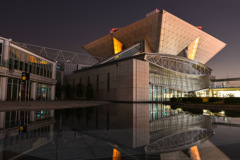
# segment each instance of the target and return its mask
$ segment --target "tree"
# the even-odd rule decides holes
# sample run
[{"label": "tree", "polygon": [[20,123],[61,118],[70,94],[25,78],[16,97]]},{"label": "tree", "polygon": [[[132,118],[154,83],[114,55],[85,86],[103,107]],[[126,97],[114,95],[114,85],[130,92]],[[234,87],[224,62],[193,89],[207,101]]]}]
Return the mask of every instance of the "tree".
[{"label": "tree", "polygon": [[56,85],[56,90],[55,88],[56,94],[57,99],[61,99],[62,88],[61,83],[62,82],[57,82]]},{"label": "tree", "polygon": [[71,85],[69,84],[68,83],[65,90],[66,96],[67,99],[71,99],[72,89]]},{"label": "tree", "polygon": [[80,82],[77,86],[77,97],[80,99],[82,96],[82,86]]},{"label": "tree", "polygon": [[90,82],[87,86],[86,97],[87,100],[93,99],[94,95],[93,94],[93,88],[91,83]]}]

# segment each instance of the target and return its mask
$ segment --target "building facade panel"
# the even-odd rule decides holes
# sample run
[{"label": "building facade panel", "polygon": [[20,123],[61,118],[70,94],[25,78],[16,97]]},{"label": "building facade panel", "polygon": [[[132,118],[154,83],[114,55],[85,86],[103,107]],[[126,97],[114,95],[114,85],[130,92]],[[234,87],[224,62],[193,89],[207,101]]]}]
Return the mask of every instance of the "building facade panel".
[{"label": "building facade panel", "polygon": [[[1,41],[0,42],[1,46],[0,63],[1,91],[0,98],[2,101],[9,100],[27,101],[30,100],[55,100],[55,89],[51,91],[51,86],[55,86],[56,80],[56,64],[52,61],[40,56],[29,50],[18,45],[10,39],[0,37]],[[23,87],[22,73],[30,73],[30,79],[26,80],[25,87]],[[54,95],[51,99],[51,93],[54,93]],[[22,91],[25,90],[25,92]]]}]

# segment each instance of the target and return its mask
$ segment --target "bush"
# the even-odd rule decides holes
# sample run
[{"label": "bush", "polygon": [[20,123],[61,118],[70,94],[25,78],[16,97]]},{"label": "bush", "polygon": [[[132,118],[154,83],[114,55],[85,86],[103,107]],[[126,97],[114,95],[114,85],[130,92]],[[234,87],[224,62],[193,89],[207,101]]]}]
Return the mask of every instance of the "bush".
[{"label": "bush", "polygon": [[80,98],[82,97],[82,86],[80,82],[77,86],[77,97]]},{"label": "bush", "polygon": [[208,102],[214,103],[212,102],[218,102],[222,100],[222,98],[216,97],[211,97],[208,99]]},{"label": "bush", "polygon": [[224,104],[236,104],[240,103],[240,98],[232,97],[227,97],[229,98],[224,98]]},{"label": "bush", "polygon": [[67,84],[65,92],[66,92],[66,97],[67,99],[71,99],[72,89],[71,85],[69,84]]},{"label": "bush", "polygon": [[172,97],[170,100],[170,102],[178,102],[178,99],[176,97]]},{"label": "bush", "polygon": [[190,97],[186,98],[182,98],[182,102],[185,103],[202,103],[203,101],[204,100],[200,97]]},{"label": "bush", "polygon": [[90,82],[87,86],[86,97],[87,100],[89,100],[93,99],[94,95],[93,94],[93,88],[91,83]]}]

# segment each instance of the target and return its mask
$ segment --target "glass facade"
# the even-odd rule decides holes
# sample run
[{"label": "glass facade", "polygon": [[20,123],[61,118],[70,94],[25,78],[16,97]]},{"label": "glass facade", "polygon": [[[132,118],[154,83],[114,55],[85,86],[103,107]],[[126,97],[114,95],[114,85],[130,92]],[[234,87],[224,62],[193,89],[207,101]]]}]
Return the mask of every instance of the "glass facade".
[{"label": "glass facade", "polygon": [[196,90],[207,87],[205,83],[205,76],[193,76],[172,71],[162,68],[150,64],[149,83],[149,100],[152,101],[164,101],[168,100],[173,97],[182,97],[186,96],[188,91]]},{"label": "glass facade", "polygon": [[18,79],[8,78],[7,91],[7,100],[19,100],[20,96],[21,96],[20,87],[21,86],[20,83],[21,80]]},{"label": "glass facade", "polygon": [[13,47],[10,47],[9,58],[9,69],[15,69],[27,72],[41,76],[45,77],[52,78],[52,73],[53,65],[50,63],[40,58],[38,58],[34,56],[17,49]]},{"label": "glass facade", "polygon": [[43,110],[39,111],[35,111],[35,120],[37,121],[46,119],[50,118],[50,111],[48,110],[45,111]]},{"label": "glass facade", "polygon": [[49,85],[39,83],[37,87],[37,100],[50,100],[51,96],[51,86]]}]

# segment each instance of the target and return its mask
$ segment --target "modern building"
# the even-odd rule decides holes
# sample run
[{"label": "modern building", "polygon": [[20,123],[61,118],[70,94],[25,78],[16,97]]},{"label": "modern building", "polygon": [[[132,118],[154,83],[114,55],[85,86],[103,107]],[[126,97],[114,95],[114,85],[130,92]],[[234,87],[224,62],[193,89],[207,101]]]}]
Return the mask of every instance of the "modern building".
[{"label": "modern building", "polygon": [[[34,52],[16,43],[10,39],[0,37],[0,100],[4,101],[7,100],[28,101],[29,100],[54,100],[55,98],[56,69],[56,62],[53,61],[38,55]],[[22,77],[22,73],[29,73],[30,75],[29,80],[23,82]]]},{"label": "modern building", "polygon": [[103,100],[141,102],[146,101],[163,101],[174,96],[177,97],[184,97],[190,91],[208,88],[210,84],[211,69],[205,65],[210,59],[226,46],[226,44],[203,31],[201,27],[192,25],[164,10],[156,10],[146,15],[146,18],[140,20],[125,27],[111,30],[110,34],[103,37],[83,46],[88,53],[94,56],[104,57],[105,59],[91,67],[77,71],[73,74],[67,76],[67,82],[73,87],[73,98],[77,98],[77,85],[82,84],[82,95],[86,95],[87,85],[92,84],[95,99]]}]

